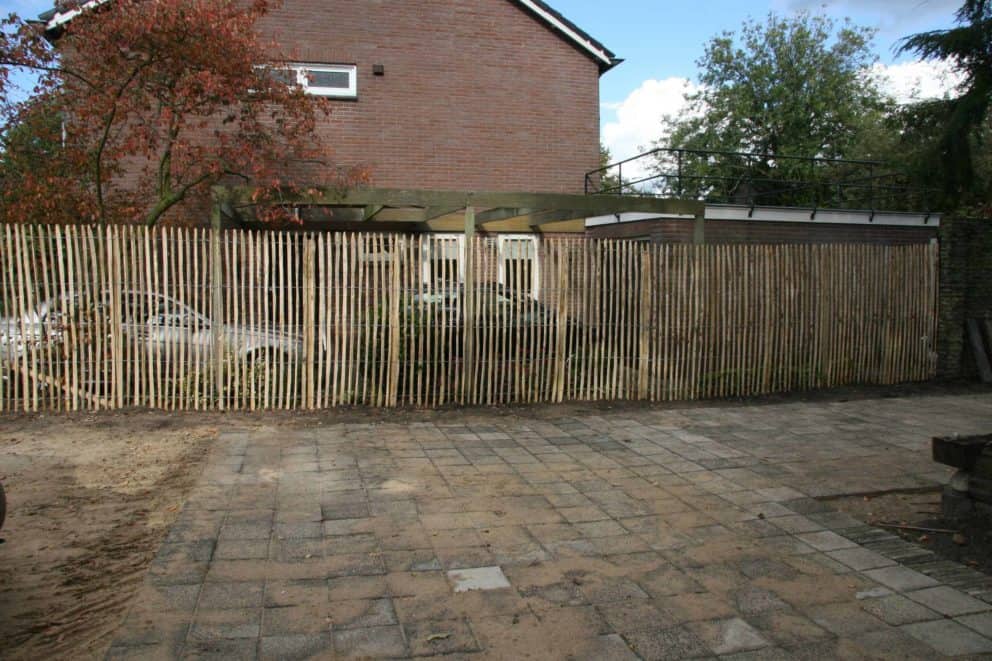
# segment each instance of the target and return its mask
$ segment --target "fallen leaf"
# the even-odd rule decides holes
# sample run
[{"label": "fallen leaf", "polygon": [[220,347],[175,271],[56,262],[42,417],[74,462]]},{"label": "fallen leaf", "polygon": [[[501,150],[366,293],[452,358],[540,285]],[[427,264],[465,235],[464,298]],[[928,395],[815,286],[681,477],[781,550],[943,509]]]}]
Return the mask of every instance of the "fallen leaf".
[{"label": "fallen leaf", "polygon": [[437,634],[432,634],[427,637],[427,642],[432,642],[438,640],[444,640],[450,638],[451,634],[449,633],[435,633]]}]

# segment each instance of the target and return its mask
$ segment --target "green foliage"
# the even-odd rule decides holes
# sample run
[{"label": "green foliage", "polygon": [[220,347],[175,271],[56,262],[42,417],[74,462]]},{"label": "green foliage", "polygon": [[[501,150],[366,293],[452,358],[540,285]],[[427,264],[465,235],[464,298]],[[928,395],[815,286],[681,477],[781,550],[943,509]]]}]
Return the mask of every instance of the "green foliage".
[{"label": "green foliage", "polygon": [[[599,186],[598,190],[609,192],[618,192],[621,182],[616,169],[609,169],[601,173]],[[613,157],[609,149],[601,143],[600,146],[600,159],[599,168],[607,168],[613,161]]]},{"label": "green foliage", "polygon": [[917,161],[916,176],[942,186],[946,204],[952,207],[985,206],[987,211],[990,190],[989,159],[982,146],[989,129],[989,111],[992,100],[992,0],[966,0],[956,14],[958,27],[912,35],[903,41],[899,52],[910,52],[923,58],[950,61],[965,75],[961,93],[954,98],[924,102],[906,110],[904,143]]},{"label": "green foliage", "polygon": [[[746,21],[739,35],[728,31],[710,41],[700,61],[699,91],[687,95],[688,110],[683,116],[666,119],[666,138],[656,146],[755,153],[769,156],[756,159],[731,156],[716,158],[689,157],[682,168],[706,179],[682,182],[691,189],[683,192],[702,196],[716,192],[728,197],[774,191],[790,180],[833,179],[854,175],[829,164],[783,159],[787,156],[819,157],[826,159],[862,159],[877,156],[891,141],[883,124],[891,102],[883,96],[867,72],[876,59],[871,52],[872,30],[844,22],[839,25],[826,17],[802,13],[788,18],[770,14],[764,22]],[[660,154],[657,169],[672,172],[673,156]],[[759,191],[740,189],[746,179]]]}]

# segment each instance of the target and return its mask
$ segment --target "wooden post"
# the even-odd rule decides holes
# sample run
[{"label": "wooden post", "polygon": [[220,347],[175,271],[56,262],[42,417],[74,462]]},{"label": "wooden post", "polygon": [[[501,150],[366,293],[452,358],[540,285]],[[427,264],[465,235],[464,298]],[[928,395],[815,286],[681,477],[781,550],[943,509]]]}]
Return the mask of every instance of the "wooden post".
[{"label": "wooden post", "polygon": [[650,374],[653,364],[650,354],[651,340],[652,336],[656,331],[654,327],[654,311],[652,303],[654,295],[654,267],[650,246],[640,249],[639,272],[640,299],[638,303],[639,337],[637,374],[638,378],[637,391],[637,398],[642,400],[649,399]]},{"label": "wooden post", "polygon": [[474,303],[475,295],[475,240],[475,210],[473,206],[465,206],[465,223],[464,238],[465,252],[464,304],[462,312],[463,316],[463,346],[462,383],[461,403],[471,402],[474,383],[474,363],[475,307]]},{"label": "wooden post", "polygon": [[696,211],[693,228],[693,244],[701,245],[706,243],[705,236],[705,207],[702,207]]},{"label": "wooden post", "polygon": [[315,406],[314,367],[315,358],[314,351],[316,344],[316,319],[315,310],[316,306],[315,269],[315,253],[314,238],[308,235],[304,237],[303,254],[303,312],[302,329],[303,333],[302,370],[297,370],[303,378],[302,397],[302,403],[301,408],[305,407],[312,410]]},{"label": "wooden post", "polygon": [[223,383],[222,378],[224,341],[222,325],[223,297],[222,283],[223,271],[221,256],[221,216],[220,209],[221,199],[215,195],[211,212],[211,326],[211,334],[213,355],[215,391],[217,406],[220,410],[224,408],[223,395]]}]

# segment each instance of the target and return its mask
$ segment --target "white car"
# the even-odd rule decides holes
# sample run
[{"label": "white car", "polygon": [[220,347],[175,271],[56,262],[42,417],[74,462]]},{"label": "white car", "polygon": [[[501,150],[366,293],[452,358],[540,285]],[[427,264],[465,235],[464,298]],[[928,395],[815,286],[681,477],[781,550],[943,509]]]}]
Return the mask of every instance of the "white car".
[{"label": "white car", "polygon": [[[182,360],[205,364],[213,358],[214,336],[211,320],[190,307],[170,297],[158,293],[127,291],[121,294],[121,328],[127,344],[137,342],[161,360]],[[86,301],[80,297],[58,299],[43,302],[22,316],[0,319],[0,359],[13,363],[20,359],[27,347],[44,348],[47,344],[60,345],[71,333],[92,337],[102,329],[96,321],[102,314],[104,318],[103,332],[112,333],[109,322],[110,298],[109,294],[101,301]],[[224,324],[220,328],[225,353],[240,360],[278,359],[290,364],[295,363],[303,354],[302,338],[298,334],[285,331],[273,325],[268,328],[264,322],[255,326]]]}]

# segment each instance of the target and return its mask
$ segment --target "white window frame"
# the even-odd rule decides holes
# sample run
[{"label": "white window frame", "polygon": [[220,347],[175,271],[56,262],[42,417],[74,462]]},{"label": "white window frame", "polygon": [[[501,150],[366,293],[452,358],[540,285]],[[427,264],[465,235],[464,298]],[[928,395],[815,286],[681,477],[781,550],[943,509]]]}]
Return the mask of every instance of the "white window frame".
[{"label": "white window frame", "polygon": [[519,242],[530,241],[532,253],[531,262],[531,290],[530,295],[534,300],[538,300],[540,288],[540,265],[538,237],[530,234],[510,234],[498,236],[498,283],[505,287],[507,283],[506,263],[512,258],[508,255],[507,244],[511,242]]},{"label": "white window frame", "polygon": [[[290,72],[295,75],[295,83],[308,95],[332,98],[357,99],[357,65],[335,64],[289,63],[284,65],[273,66],[274,69]],[[347,73],[349,77],[349,88],[335,88],[315,86],[310,84],[308,71],[335,73]]]},{"label": "white window frame", "polygon": [[423,284],[429,287],[433,287],[432,275],[431,270],[434,256],[433,251],[434,246],[439,242],[444,242],[453,241],[457,242],[457,252],[455,258],[457,266],[458,276],[458,284],[464,283],[465,277],[465,238],[463,234],[438,234],[431,236],[432,240],[424,242],[423,247],[421,276]]}]

